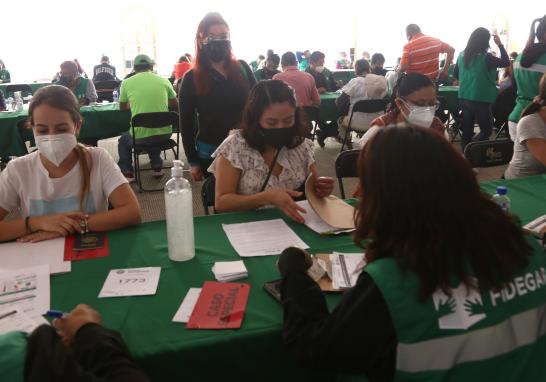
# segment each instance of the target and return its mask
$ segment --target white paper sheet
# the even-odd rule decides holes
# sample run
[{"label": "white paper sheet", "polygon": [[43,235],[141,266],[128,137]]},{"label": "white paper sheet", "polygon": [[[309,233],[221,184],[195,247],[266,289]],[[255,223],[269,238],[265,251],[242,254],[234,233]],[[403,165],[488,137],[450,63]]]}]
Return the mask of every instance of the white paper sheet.
[{"label": "white paper sheet", "polygon": [[0,244],[0,264],[3,269],[15,269],[26,268],[38,265],[49,264],[50,273],[53,274],[71,272],[71,261],[64,261],[64,247],[65,237],[43,241],[36,243],[26,243],[12,242]]},{"label": "white paper sheet", "polygon": [[114,269],[110,271],[106,280],[99,294],[98,298],[129,296],[154,295],[156,292],[159,280],[161,268],[159,267],[148,267],[144,268]]},{"label": "white paper sheet", "polygon": [[181,305],[173,318],[172,322],[177,322],[186,323],[189,321],[191,314],[192,314],[196,304],[201,292],[202,288],[190,288],[183,301]]},{"label": "white paper sheet", "polygon": [[14,270],[8,270],[0,273],[0,310],[10,309],[12,310],[19,309],[27,315],[33,318],[45,314],[50,308],[50,289],[49,268],[48,264],[34,267]]},{"label": "white paper sheet", "polygon": [[309,228],[317,233],[321,234],[332,233],[338,231],[338,229],[326,223],[313,209],[307,200],[297,201],[296,203],[306,210],[306,213],[299,212],[305,220],[304,224]]},{"label": "white paper sheet", "polygon": [[248,223],[232,224],[223,224],[222,226],[232,246],[241,257],[245,257],[275,255],[279,254],[288,247],[297,247],[303,249],[309,248],[282,219],[268,220]]},{"label": "white paper sheet", "polygon": [[333,252],[330,256],[330,259],[332,267],[332,286],[337,289],[350,288],[354,286],[362,269],[365,264],[363,254],[350,254]]},{"label": "white paper sheet", "polygon": [[13,331],[21,331],[29,333],[42,324],[39,320],[34,320],[27,315],[19,309],[10,309],[4,310],[0,309],[0,335]]}]

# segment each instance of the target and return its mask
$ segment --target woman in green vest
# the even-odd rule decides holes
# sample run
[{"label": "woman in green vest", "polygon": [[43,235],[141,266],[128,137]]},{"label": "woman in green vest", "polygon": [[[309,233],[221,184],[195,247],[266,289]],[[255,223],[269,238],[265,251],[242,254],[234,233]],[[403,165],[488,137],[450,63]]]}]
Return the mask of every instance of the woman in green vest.
[{"label": "woman in green vest", "polygon": [[370,145],[365,146],[358,161],[360,181],[363,194],[356,216],[355,244],[366,249],[364,267],[354,287],[346,291],[338,305],[330,312],[320,288],[306,272],[310,264],[308,255],[299,249],[289,248],[280,256],[278,264],[282,276],[281,295],[284,311],[283,339],[289,351],[314,371],[327,370],[374,381],[546,381],[546,335],[546,255],[534,238],[525,236],[519,225],[482,191],[469,164],[449,142],[430,129],[414,127],[401,128],[381,128]]},{"label": "woman in green vest", "polygon": [[497,77],[497,68],[506,67],[510,65],[509,57],[498,36],[493,36],[495,42],[499,49],[501,57],[497,58],[488,52],[491,35],[487,29],[480,27],[473,31],[463,52],[459,55],[454,73],[455,77],[459,79],[459,89],[458,93],[459,101],[462,111],[462,136],[461,143],[463,151],[472,140],[474,135],[474,122],[478,121],[480,132],[476,140],[488,140],[491,134],[493,124],[491,108],[497,97],[496,81]]},{"label": "woman in green vest", "polygon": [[[529,38],[525,48],[521,54],[516,59],[514,63],[514,77],[517,87],[517,93],[516,104],[510,116],[508,125],[511,139],[516,141],[516,135],[517,125],[524,109],[528,106],[539,93],[539,82],[541,77],[546,71],[546,15],[541,18],[535,19],[532,23]],[[538,42],[534,42],[536,37]]]},{"label": "woman in green vest", "polygon": [[[53,326],[43,324],[30,333],[15,331],[0,334],[0,379],[5,382],[82,381],[107,382],[149,382],[148,378],[134,361],[125,343],[119,333],[102,327],[99,313],[87,305],[79,304],[69,313],[65,313],[62,318],[53,320]],[[0,320],[12,319],[16,313],[8,309],[7,313],[0,313]]]}]

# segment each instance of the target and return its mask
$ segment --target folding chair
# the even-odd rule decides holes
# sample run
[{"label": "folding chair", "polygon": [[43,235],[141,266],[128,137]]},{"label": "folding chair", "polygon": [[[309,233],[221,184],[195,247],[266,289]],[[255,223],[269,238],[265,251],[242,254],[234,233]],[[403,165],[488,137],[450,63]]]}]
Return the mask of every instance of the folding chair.
[{"label": "folding chair", "polygon": [[[135,168],[135,179],[140,192],[145,191],[159,191],[163,188],[151,189],[143,189],[140,171],[149,171],[153,169],[140,169],[139,155],[147,154],[150,150],[156,150],[161,151],[172,150],[174,155],[175,159],[179,159],[179,142],[180,136],[179,127],[179,117],[177,113],[169,111],[170,112],[159,112],[143,113],[135,115],[131,121],[131,126],[133,145],[133,157]],[[151,129],[164,127],[172,124],[172,130],[176,135],[176,141],[171,139],[164,143],[160,144],[137,144],[135,138],[135,126],[149,128]],[[161,167],[163,169],[169,167]]]},{"label": "folding chair", "polygon": [[360,154],[360,150],[356,149],[352,150],[347,150],[339,153],[335,160],[335,171],[339,184],[340,191],[342,199],[346,198],[345,192],[343,184],[343,178],[353,178],[358,177],[357,164],[358,158]]},{"label": "folding chair", "polygon": [[352,131],[360,132],[357,130],[351,128],[353,117],[355,112],[366,113],[372,113],[385,112],[390,100],[387,99],[375,99],[371,100],[362,100],[357,102],[353,105],[352,110],[350,115],[346,133],[341,146],[340,152],[342,152],[344,148],[347,144],[348,139]]},{"label": "folding chair", "polygon": [[113,91],[120,86],[120,81],[114,80],[110,80],[106,81],[99,81],[94,83],[96,90],[98,98],[98,102],[102,102],[104,100],[111,102],[113,102]]},{"label": "folding chair", "polygon": [[216,213],[215,206],[215,176],[211,175],[205,179],[202,185],[201,192],[202,202],[205,215],[209,215],[209,207],[212,207],[213,213]]},{"label": "folding chair", "polygon": [[320,121],[320,112],[319,108],[312,106],[303,106],[302,109],[305,115],[305,120],[309,123],[311,128],[310,131],[311,139],[314,141],[316,135],[316,131]]},{"label": "folding chair", "polygon": [[470,162],[473,168],[484,167],[490,167],[508,164],[513,157],[513,149],[514,143],[509,139],[497,139],[499,140],[471,142],[465,147],[464,154],[465,158]]}]

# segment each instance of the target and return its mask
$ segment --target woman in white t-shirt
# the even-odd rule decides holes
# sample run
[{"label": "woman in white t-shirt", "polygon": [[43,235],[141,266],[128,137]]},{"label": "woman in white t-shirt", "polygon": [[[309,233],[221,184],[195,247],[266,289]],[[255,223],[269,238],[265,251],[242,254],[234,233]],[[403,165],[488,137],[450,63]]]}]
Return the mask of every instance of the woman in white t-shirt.
[{"label": "woman in white t-shirt", "polygon": [[243,114],[242,129],[233,131],[218,148],[213,155],[214,160],[208,171],[216,176],[215,203],[216,210],[222,212],[253,209],[268,205],[276,206],[293,220],[303,223],[304,219],[299,212],[307,212],[297,204],[293,199],[302,196],[301,187],[310,173],[316,178],[316,194],[322,197],[329,195],[333,189],[333,179],[319,176],[314,157],[312,142],[305,138],[307,131],[305,125],[300,119],[300,111],[297,107],[293,90],[283,82],[278,80],[269,80],[258,83],[250,92]]},{"label": "woman in white t-shirt", "polygon": [[[68,88],[52,84],[37,91],[29,108],[29,117],[38,150],[30,154],[12,160],[0,175],[0,241],[17,239],[23,242],[34,242],[86,231],[106,231],[140,223],[141,219],[140,207],[137,198],[112,158],[104,149],[95,147],[87,148],[77,143],[76,139],[82,124],[78,101]],[[3,221],[8,214],[19,207],[22,219]],[[114,208],[108,211],[108,203]]]}]

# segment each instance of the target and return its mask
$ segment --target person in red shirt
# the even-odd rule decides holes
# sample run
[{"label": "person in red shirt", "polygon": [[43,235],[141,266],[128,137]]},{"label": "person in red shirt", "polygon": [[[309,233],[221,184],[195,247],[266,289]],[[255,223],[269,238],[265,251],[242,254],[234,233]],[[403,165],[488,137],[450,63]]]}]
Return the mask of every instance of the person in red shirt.
[{"label": "person in red shirt", "polygon": [[[429,78],[434,81],[445,78],[448,74],[448,70],[453,60],[455,49],[448,44],[436,38],[424,35],[421,31],[420,27],[415,24],[411,24],[406,27],[406,33],[408,42],[403,49],[403,53],[398,71],[408,73],[420,73],[425,75]],[[441,72],[439,72],[439,55],[442,53],[447,53],[446,60]]]}]

